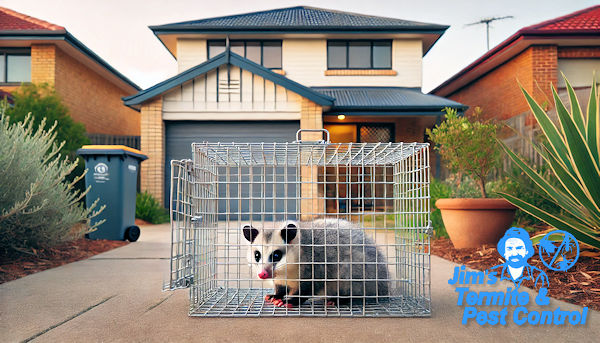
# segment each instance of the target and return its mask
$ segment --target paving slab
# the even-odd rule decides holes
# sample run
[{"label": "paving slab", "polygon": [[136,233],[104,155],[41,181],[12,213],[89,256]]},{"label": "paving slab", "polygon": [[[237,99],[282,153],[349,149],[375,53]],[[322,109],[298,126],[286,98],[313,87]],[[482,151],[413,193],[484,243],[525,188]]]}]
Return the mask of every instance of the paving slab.
[{"label": "paving slab", "polygon": [[[27,340],[34,342],[229,342],[299,341],[312,342],[494,342],[528,341],[561,342],[571,341],[596,342],[600,334],[600,312],[589,311],[586,326],[518,326],[509,322],[506,326],[480,326],[475,323],[460,325],[463,308],[457,306],[455,289],[447,283],[456,265],[432,255],[432,316],[428,318],[195,318],[187,316],[189,301],[187,291],[163,292],[161,288],[168,275],[170,244],[169,225],[143,226],[140,241],[87,259],[38,273],[0,285],[0,341],[15,342]],[[579,306],[553,300],[545,309],[582,310]],[[470,287],[474,290],[503,291],[512,284],[502,282],[492,286]],[[525,289],[532,297],[536,292]],[[541,309],[530,305],[529,310]]]}]

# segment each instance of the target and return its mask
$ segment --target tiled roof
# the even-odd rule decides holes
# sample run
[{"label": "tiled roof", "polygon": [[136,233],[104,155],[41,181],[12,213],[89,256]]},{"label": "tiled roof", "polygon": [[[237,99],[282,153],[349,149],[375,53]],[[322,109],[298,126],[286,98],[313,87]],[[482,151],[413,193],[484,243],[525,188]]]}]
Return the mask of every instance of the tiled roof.
[{"label": "tiled roof", "polygon": [[65,31],[64,27],[52,24],[42,20],[28,16],[0,6],[0,31],[28,31],[32,30],[39,31]]},{"label": "tiled roof", "polygon": [[241,14],[182,22],[150,27],[154,30],[237,30],[300,30],[313,31],[326,29],[337,30],[357,29],[374,30],[445,30],[448,26],[392,18],[367,15],[305,6],[292,7]]},{"label": "tiled roof", "polygon": [[141,89],[137,85],[115,69],[67,31],[64,27],[52,24],[42,20],[25,15],[4,7],[0,7],[0,39],[5,40],[20,40],[24,38],[41,41],[60,41],[70,44],[81,52],[85,56],[95,62],[129,86],[137,90]]},{"label": "tiled roof", "polygon": [[418,89],[414,88],[394,87],[310,87],[319,92],[335,99],[332,111],[341,110],[372,110],[417,111],[421,110],[428,111],[439,111],[446,107],[453,107],[465,110],[466,106],[454,101],[434,95],[424,94]]},{"label": "tiled roof", "polygon": [[554,31],[565,30],[571,31],[576,30],[595,30],[600,31],[600,5],[590,7],[561,17],[552,19],[526,28],[524,30],[537,30],[541,31],[552,30]]},{"label": "tiled roof", "polygon": [[[600,4],[556,18],[523,28],[490,50],[447,80],[435,88],[431,93],[446,95],[450,94],[460,87],[456,85],[463,81],[469,74],[479,77],[478,70],[482,65],[491,65],[495,63],[502,63],[506,60],[500,60],[502,54],[506,55],[506,51],[512,48],[518,44],[525,47],[529,46],[528,39],[533,39],[541,37],[545,37],[547,44],[553,44],[553,39],[580,39],[583,37],[594,39],[600,36]],[[511,56],[521,52],[523,48],[519,49],[515,49]]]}]

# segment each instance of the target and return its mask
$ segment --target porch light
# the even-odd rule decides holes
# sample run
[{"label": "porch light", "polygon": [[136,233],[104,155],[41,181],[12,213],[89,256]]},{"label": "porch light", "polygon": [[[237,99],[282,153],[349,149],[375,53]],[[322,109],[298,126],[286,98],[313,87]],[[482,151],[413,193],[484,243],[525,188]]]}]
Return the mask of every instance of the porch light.
[{"label": "porch light", "polygon": [[343,120],[347,117],[345,115],[341,114],[336,117],[340,120]]}]

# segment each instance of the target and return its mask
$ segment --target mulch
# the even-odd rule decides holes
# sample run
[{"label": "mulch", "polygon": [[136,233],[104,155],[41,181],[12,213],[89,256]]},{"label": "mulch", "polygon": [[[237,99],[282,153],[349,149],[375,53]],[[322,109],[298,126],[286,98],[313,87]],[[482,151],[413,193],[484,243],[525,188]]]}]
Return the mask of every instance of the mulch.
[{"label": "mulch", "polygon": [[46,249],[34,250],[30,253],[25,253],[15,254],[8,256],[1,256],[0,263],[0,284],[13,280],[38,272],[73,262],[85,259],[98,254],[128,244],[128,241],[93,240],[82,238],[51,248]]},{"label": "mulch", "polygon": [[[544,266],[537,254],[527,260],[530,264],[543,270],[548,274],[549,282],[548,295],[554,298],[600,311],[600,251],[580,244],[580,257],[573,267],[564,272],[550,270]],[[481,248],[465,249],[458,250],[454,248],[450,240],[446,238],[440,238],[431,241],[431,253],[447,260],[478,270],[486,270],[494,266],[505,262],[498,253],[495,245],[485,245]],[[533,289],[533,283],[528,280],[522,284]]]}]

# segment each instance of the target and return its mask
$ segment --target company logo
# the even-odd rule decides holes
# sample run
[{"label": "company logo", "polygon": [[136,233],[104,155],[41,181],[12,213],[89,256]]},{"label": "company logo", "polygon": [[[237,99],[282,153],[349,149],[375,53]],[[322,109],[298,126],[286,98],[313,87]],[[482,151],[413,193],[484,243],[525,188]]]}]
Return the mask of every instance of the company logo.
[{"label": "company logo", "polygon": [[507,261],[489,269],[488,274],[497,276],[502,280],[512,280],[517,290],[524,280],[533,280],[536,288],[543,288],[548,286],[548,278],[546,273],[540,269],[527,263],[530,257],[534,255],[535,251],[531,240],[528,234],[524,229],[514,227],[507,230],[505,234],[498,243],[497,248],[500,255]]},{"label": "company logo", "polygon": [[[521,228],[512,227],[508,230],[498,243],[497,248],[505,262],[484,271],[467,271],[465,266],[455,267],[452,278],[447,281],[451,285],[456,285],[455,293],[458,293],[457,306],[464,306],[464,310],[461,323],[466,326],[471,320],[480,325],[506,325],[510,317],[515,324],[520,325],[527,323],[531,325],[585,325],[587,318],[588,308],[584,307],[581,311],[564,311],[559,308],[541,311],[528,310],[530,299],[529,293],[519,290],[523,280],[531,280],[538,292],[535,298],[535,303],[540,306],[548,306],[551,302],[547,296],[549,281],[546,272],[528,263],[529,259],[535,254],[535,250],[527,232]],[[557,230],[549,233],[543,237],[539,244],[539,255],[544,265],[550,269],[561,271],[565,271],[574,265],[579,255],[579,245],[572,235],[563,231]],[[474,291],[469,288],[470,284],[493,285],[499,280],[511,280],[513,287],[507,287],[506,292],[492,291]],[[484,306],[504,306],[501,310],[486,310]],[[509,306],[515,306],[511,316],[509,317]],[[568,257],[575,251],[577,256],[573,258]]]},{"label": "company logo", "polygon": [[108,169],[108,166],[104,163],[99,163],[95,166],[94,171],[95,169],[95,173],[102,174],[103,174],[107,173]]},{"label": "company logo", "polygon": [[93,177],[96,183],[105,183],[110,180],[108,171],[109,169],[107,164],[100,162],[94,166],[94,170]]},{"label": "company logo", "polygon": [[[580,251],[578,242],[573,235],[567,232],[558,230],[546,234],[540,241],[539,246],[539,255],[542,262],[549,269],[557,271],[565,271],[573,267],[576,261],[578,260]],[[574,251],[576,252],[576,256],[570,259],[568,254]]]}]

